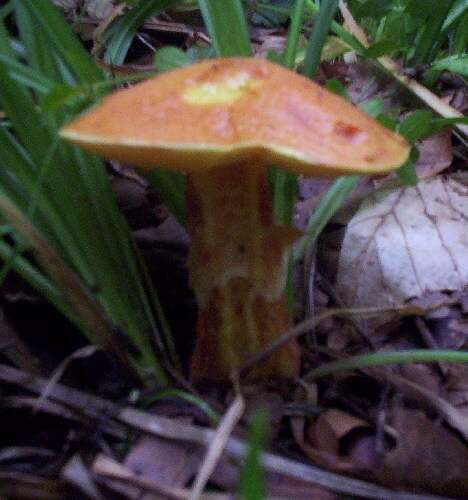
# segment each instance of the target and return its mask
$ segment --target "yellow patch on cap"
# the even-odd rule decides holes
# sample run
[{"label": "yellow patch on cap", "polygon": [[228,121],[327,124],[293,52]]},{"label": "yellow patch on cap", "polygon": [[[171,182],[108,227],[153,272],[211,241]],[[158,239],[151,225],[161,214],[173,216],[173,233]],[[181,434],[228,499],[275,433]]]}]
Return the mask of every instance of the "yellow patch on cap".
[{"label": "yellow patch on cap", "polygon": [[252,90],[259,88],[263,84],[261,80],[255,79],[245,72],[241,72],[222,80],[211,82],[207,82],[189,87],[183,94],[184,100],[191,104],[200,105],[231,104]]}]

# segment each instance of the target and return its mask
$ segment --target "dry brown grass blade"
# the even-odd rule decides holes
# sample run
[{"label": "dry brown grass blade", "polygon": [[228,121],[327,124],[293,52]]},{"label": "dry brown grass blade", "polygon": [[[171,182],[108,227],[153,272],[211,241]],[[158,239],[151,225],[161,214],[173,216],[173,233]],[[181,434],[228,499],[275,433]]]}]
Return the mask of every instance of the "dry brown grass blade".
[{"label": "dry brown grass blade", "polygon": [[41,405],[48,397],[49,393],[51,389],[62,377],[68,367],[73,360],[87,358],[93,355],[97,350],[96,346],[91,345],[87,345],[77,350],[63,360],[54,371],[50,377],[48,384],[40,395],[40,396],[36,401],[33,412],[36,412],[40,409]]},{"label": "dry brown grass blade", "polygon": [[65,493],[63,486],[58,480],[46,479],[28,474],[15,472],[6,472],[0,471],[0,500],[16,498],[46,500],[63,500]]},{"label": "dry brown grass blade", "polygon": [[[78,423],[82,426],[90,425],[94,426],[92,421],[78,408],[71,408],[66,406],[62,403],[58,403],[49,399],[42,401],[38,411],[44,413],[58,417],[69,421]],[[38,398],[29,396],[9,396],[0,398],[0,408],[6,408],[34,410],[37,405]],[[126,428],[117,422],[113,421],[102,421],[99,425],[100,430],[104,433],[117,439],[124,440],[127,435]]]},{"label": "dry brown grass blade", "polygon": [[[187,441],[209,447],[217,432],[211,429],[182,423],[169,418],[152,415],[140,410],[129,407],[120,408],[115,404],[109,401],[57,383],[50,391],[50,398],[67,406],[80,409],[84,414],[101,418],[105,415],[135,429],[158,436],[179,441]],[[263,466],[267,471],[298,479],[306,483],[321,486],[334,491],[353,495],[364,498],[392,498],[392,500],[447,500],[447,497],[397,492],[363,481],[350,478],[322,470],[318,467],[308,465],[267,452],[263,452],[261,458]],[[0,380],[17,385],[36,393],[41,393],[46,386],[48,380],[31,375],[5,365],[0,364]],[[236,459],[243,459],[248,449],[248,445],[243,441],[231,436],[226,443],[225,452],[229,456]]]}]

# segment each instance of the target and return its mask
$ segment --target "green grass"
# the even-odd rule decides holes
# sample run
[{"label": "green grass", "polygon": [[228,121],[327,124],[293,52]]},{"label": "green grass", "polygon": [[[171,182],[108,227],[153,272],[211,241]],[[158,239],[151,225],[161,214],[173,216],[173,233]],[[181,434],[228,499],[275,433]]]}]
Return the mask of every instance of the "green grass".
[{"label": "green grass", "polygon": [[[117,208],[102,161],[86,154],[57,140],[57,129],[77,112],[65,106],[46,112],[40,106],[51,93],[64,86],[90,85],[105,81],[107,77],[93,62],[62,16],[48,0],[33,0],[14,3],[13,17],[20,31],[15,39],[0,24],[0,80],[0,104],[7,118],[0,123],[0,144],[2,155],[2,168],[0,176],[0,193],[3,215],[9,209],[8,223],[14,228],[2,242],[0,251],[7,264],[45,295],[93,341],[108,348],[123,361],[131,372],[136,372],[143,383],[152,379],[164,386],[168,380],[161,362],[174,362],[168,332],[163,330],[164,321],[157,313],[160,309],[157,297],[147,280],[141,261],[136,253],[129,229]],[[21,254],[30,245],[34,248],[42,265],[38,268]],[[121,345],[117,332],[124,332],[132,348]],[[100,327],[89,320],[98,314],[102,318]],[[22,48],[22,57],[12,49],[12,45]],[[75,295],[70,298],[70,283],[74,284]]]},{"label": "green grass", "polygon": [[104,40],[106,47],[104,60],[110,64],[119,65],[123,64],[137,31],[147,18],[173,6],[177,5],[181,1],[173,0],[140,0],[134,4],[133,8],[124,15],[115,21],[105,33]]},{"label": "green grass", "polygon": [[389,365],[416,363],[468,363],[468,353],[466,352],[451,350],[422,349],[420,350],[415,350],[388,352],[379,352],[355,356],[345,359],[326,363],[310,371],[306,377],[308,381],[342,372]]},{"label": "green grass", "polygon": [[261,454],[266,444],[268,421],[268,416],[265,410],[260,410],[255,412],[251,420],[248,437],[248,450],[241,472],[238,491],[239,498],[243,500],[262,500],[266,498],[265,481],[265,475],[261,461]]},{"label": "green grass", "polygon": [[[405,65],[412,67],[419,64],[431,66],[435,69],[440,68],[439,61],[449,56],[457,60],[466,56],[468,37],[467,23],[468,19],[468,3],[464,0],[448,0],[444,1],[434,0],[394,0],[386,2],[381,2],[373,0],[350,0],[348,4],[356,19],[371,37],[375,47],[379,47],[380,55],[389,54],[396,58],[403,58]],[[459,67],[466,68],[466,62],[453,67],[452,71],[459,72]]]}]

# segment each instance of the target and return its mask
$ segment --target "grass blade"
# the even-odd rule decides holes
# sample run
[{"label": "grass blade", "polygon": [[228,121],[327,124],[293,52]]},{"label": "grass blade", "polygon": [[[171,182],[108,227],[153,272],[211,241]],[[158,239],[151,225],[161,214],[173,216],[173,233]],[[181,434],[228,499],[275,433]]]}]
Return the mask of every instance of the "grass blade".
[{"label": "grass blade", "polygon": [[[88,60],[94,69],[90,74],[83,70],[86,64],[70,62],[62,55],[62,47],[56,47],[57,33],[52,35],[40,23],[50,20],[35,9],[43,0],[32,6],[27,2],[16,5],[15,14],[18,18],[19,40],[12,39],[0,23],[0,50],[9,62],[0,59],[0,99],[7,116],[9,130],[4,124],[0,124],[0,146],[2,150],[2,171],[0,177],[0,191],[17,212],[33,229],[37,236],[31,240],[41,252],[41,243],[54,252],[63,264],[76,278],[80,286],[63,290],[64,282],[58,269],[53,268],[57,275],[50,275],[67,300],[67,304],[55,297],[53,303],[73,321],[78,322],[81,330],[99,345],[111,345],[118,340],[108,338],[120,330],[133,348],[122,352],[127,364],[138,369],[141,379],[148,379],[148,375],[163,386],[168,380],[159,361],[168,356],[166,346],[170,344],[160,333],[157,325],[164,322],[156,294],[153,290],[133,245],[129,229],[118,209],[109,184],[107,174],[101,161],[56,140],[57,128],[72,115],[67,107],[49,106],[49,112],[40,112],[28,88],[14,80],[15,66],[20,64],[10,47],[12,42],[25,47],[24,58],[32,64],[26,68],[37,76],[64,87],[76,80],[80,82],[79,89],[92,88],[107,84],[101,72]],[[1,257],[29,277],[29,282],[42,286],[30,267],[17,264],[25,260],[18,254],[20,246],[13,248],[2,241]],[[80,307],[67,305],[74,304],[72,294],[79,304],[85,292],[90,307],[107,322],[110,335],[106,335],[106,329],[95,328],[92,321],[84,320]],[[65,21],[59,15],[53,22],[71,32]],[[26,32],[33,20],[39,34]],[[50,64],[43,56],[48,53],[57,64]],[[88,57],[78,41],[73,38],[79,48]],[[42,267],[51,271],[43,259]],[[52,296],[50,290],[43,287],[44,292]],[[15,213],[10,209],[8,221]]]},{"label": "grass blade", "polygon": [[294,263],[300,262],[307,250],[313,243],[329,221],[341,206],[348,195],[356,185],[359,179],[359,176],[349,176],[347,177],[341,177],[335,181],[331,187],[322,198],[313,215],[309,221],[305,236],[300,241],[296,249],[294,256]]},{"label": "grass blade", "polygon": [[303,74],[311,78],[313,78],[317,71],[319,66],[321,53],[333,19],[338,6],[338,0],[323,0],[310,37],[307,47],[303,70]]},{"label": "grass blade", "polygon": [[305,0],[296,0],[291,16],[289,29],[283,59],[284,66],[290,69],[294,69],[297,47],[301,31],[302,24],[305,6]]},{"label": "grass blade", "polygon": [[354,356],[347,359],[330,362],[322,365],[308,373],[305,378],[309,382],[318,378],[341,372],[378,366],[383,366],[395,364],[422,363],[468,363],[468,352],[452,350],[420,349],[422,350],[412,350],[392,352],[378,352]]},{"label": "grass blade", "polygon": [[44,240],[33,226],[7,198],[0,196],[0,210],[14,225],[19,232],[33,245],[42,264],[60,285],[62,292],[78,315],[87,325],[87,330],[94,333],[94,343],[103,347],[117,355],[132,375],[136,375],[132,366],[128,365],[128,358],[124,350],[117,342],[117,337],[102,311],[98,310],[97,305],[82,286],[79,280],[68,268],[60,257]]},{"label": "grass blade", "polygon": [[67,64],[79,82],[93,82],[102,79],[102,72],[89,57],[81,43],[74,35],[58,10],[49,0],[22,0],[23,5],[28,7],[29,11],[33,14],[38,23],[53,43],[54,50],[56,50]]},{"label": "grass blade", "polygon": [[207,28],[218,56],[222,57],[239,56],[248,56],[252,55],[249,35],[241,0],[199,0],[199,5]]},{"label": "grass blade", "polygon": [[260,411],[255,412],[250,426],[248,440],[249,447],[241,473],[239,488],[239,497],[243,500],[262,500],[266,498],[265,481],[265,475],[261,459],[261,455],[266,443],[266,430],[268,426],[268,419],[266,411]]},{"label": "grass blade", "polygon": [[446,17],[442,26],[442,30],[446,29],[450,26],[468,10],[468,0],[456,0],[450,9]]},{"label": "grass blade", "polygon": [[4,64],[7,69],[8,69],[10,77],[19,83],[24,85],[29,88],[36,91],[41,94],[47,93],[53,88],[54,84],[52,80],[44,77],[37,72],[20,63],[15,59],[3,53],[0,53],[0,63]]},{"label": "grass blade", "polygon": [[161,11],[177,4],[181,0],[140,0],[140,2],[127,13],[116,21],[109,29],[106,35],[106,40],[107,50],[103,59],[110,64],[119,65],[123,63],[135,35],[138,29],[144,22],[149,17],[156,14]]}]

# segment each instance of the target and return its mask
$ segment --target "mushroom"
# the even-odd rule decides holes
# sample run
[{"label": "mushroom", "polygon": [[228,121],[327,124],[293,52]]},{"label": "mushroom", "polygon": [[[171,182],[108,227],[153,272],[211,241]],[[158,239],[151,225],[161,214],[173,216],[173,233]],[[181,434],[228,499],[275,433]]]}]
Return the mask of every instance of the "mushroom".
[{"label": "mushroom", "polygon": [[[276,165],[299,174],[332,176],[361,173],[370,174],[385,173],[400,166],[408,158],[409,146],[401,137],[386,129],[352,105],[303,77],[265,60],[250,58],[230,58],[209,60],[159,75],[133,87],[115,92],[94,109],[75,120],[60,131],[62,137],[91,152],[147,169],[159,167],[187,172],[187,227],[192,242],[188,263],[190,284],[195,293],[199,309],[196,344],[191,366],[191,375],[194,380],[225,381],[248,357],[261,351],[290,325],[284,295],[287,249],[300,234],[296,229],[274,225],[267,176],[267,166]],[[297,342],[291,341],[251,371],[249,377],[261,379],[298,375],[300,356]]]}]

